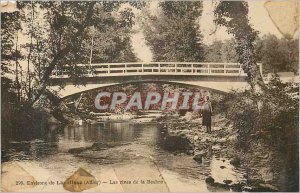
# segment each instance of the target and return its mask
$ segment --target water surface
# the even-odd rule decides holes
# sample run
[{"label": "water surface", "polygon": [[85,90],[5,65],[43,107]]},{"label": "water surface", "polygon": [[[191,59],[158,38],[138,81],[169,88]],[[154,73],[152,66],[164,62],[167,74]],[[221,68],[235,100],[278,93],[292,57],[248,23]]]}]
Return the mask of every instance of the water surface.
[{"label": "water surface", "polygon": [[[47,179],[64,180],[75,172],[77,169],[82,168],[90,172],[96,177],[101,178],[102,182],[107,184],[107,191],[114,191],[118,190],[115,185],[110,185],[111,180],[117,178],[117,180],[146,180],[150,179],[157,183],[162,179],[165,183],[162,185],[158,184],[145,186],[132,186],[122,185],[122,189],[128,191],[141,191],[148,190],[157,191],[161,190],[168,191],[208,191],[210,188],[206,186],[205,179],[209,176],[217,176],[222,173],[222,180],[227,178],[235,181],[239,180],[238,176],[230,166],[229,162],[217,160],[214,156],[205,158],[201,164],[193,160],[193,156],[190,156],[183,153],[175,153],[163,150],[162,143],[164,135],[160,130],[158,125],[153,123],[144,123],[140,124],[128,122],[104,122],[102,123],[82,125],[70,125],[63,127],[59,127],[53,126],[48,129],[33,136],[27,135],[17,135],[11,139],[4,146],[4,161],[9,162],[17,161],[28,167],[32,167],[44,172],[49,176]],[[93,144],[98,142],[113,144],[119,144],[113,147],[100,150],[90,149]],[[76,148],[87,148],[79,153],[69,153],[70,150]],[[227,166],[225,170],[220,169],[221,165]]]}]

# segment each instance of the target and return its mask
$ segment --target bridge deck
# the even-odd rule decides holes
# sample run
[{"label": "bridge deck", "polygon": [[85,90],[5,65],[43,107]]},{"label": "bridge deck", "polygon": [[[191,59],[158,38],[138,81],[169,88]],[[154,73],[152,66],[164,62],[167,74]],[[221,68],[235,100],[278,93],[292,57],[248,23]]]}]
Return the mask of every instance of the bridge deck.
[{"label": "bridge deck", "polygon": [[[236,63],[206,63],[184,62],[151,62],[147,63],[139,62],[134,63],[110,63],[88,64],[77,64],[76,67],[82,72],[82,76],[89,77],[119,76],[145,75],[193,75],[216,76],[246,76],[242,69],[240,64]],[[68,78],[68,72],[72,66],[66,66],[64,67],[55,69],[51,77],[52,79],[63,78]],[[259,64],[260,68],[261,70],[261,64]]]}]

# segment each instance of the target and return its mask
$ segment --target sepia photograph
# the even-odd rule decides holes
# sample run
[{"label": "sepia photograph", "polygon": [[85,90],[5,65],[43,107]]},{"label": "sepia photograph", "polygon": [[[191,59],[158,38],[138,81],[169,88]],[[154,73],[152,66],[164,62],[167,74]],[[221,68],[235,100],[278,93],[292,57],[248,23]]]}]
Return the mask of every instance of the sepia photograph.
[{"label": "sepia photograph", "polygon": [[173,1],[157,0],[1,0],[1,192],[295,192],[299,192],[299,0],[239,0],[235,1],[207,0]]}]

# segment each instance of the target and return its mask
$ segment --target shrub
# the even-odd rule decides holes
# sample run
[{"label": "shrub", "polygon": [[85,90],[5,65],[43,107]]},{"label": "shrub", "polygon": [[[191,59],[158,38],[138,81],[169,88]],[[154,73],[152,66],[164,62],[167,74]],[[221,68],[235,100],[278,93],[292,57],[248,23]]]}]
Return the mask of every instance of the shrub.
[{"label": "shrub", "polygon": [[238,134],[238,146],[246,148],[252,141],[261,140],[275,146],[284,151],[285,148],[288,143],[298,143],[298,129],[299,113],[298,109],[299,105],[299,99],[294,97],[295,84],[289,83],[282,83],[277,76],[274,76],[261,94],[257,95],[252,94],[250,91],[240,92],[232,92],[223,99],[223,110],[226,114],[227,118],[232,121],[234,127]]}]

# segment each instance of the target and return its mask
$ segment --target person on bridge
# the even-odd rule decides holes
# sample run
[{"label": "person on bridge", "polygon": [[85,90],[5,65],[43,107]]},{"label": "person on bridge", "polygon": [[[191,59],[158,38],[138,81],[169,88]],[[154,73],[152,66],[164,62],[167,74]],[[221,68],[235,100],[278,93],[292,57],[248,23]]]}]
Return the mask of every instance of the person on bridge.
[{"label": "person on bridge", "polygon": [[212,108],[211,103],[209,99],[209,96],[205,96],[204,98],[204,102],[202,108],[202,125],[205,126],[206,126],[208,134],[209,133],[211,133],[211,128],[212,118],[211,120],[212,112]]}]

